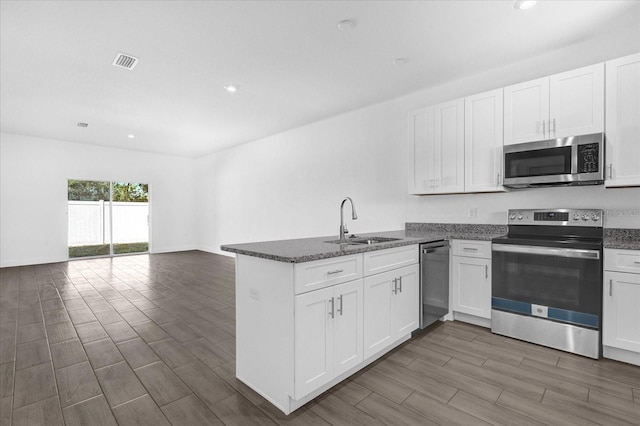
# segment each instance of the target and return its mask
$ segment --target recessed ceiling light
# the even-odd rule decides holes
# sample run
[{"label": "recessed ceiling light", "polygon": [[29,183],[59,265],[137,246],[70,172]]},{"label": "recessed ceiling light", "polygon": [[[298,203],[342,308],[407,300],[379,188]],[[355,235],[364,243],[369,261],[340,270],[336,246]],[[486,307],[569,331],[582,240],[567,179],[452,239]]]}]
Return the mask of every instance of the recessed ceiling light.
[{"label": "recessed ceiling light", "polygon": [[79,127],[85,128],[88,127],[88,123],[78,122],[77,125]]},{"label": "recessed ceiling light", "polygon": [[529,9],[536,5],[537,1],[533,0],[517,0],[514,5],[514,8],[518,9],[523,10]]},{"label": "recessed ceiling light", "polygon": [[224,87],[227,92],[232,93],[234,93],[238,91],[239,87],[235,85],[225,85]]},{"label": "recessed ceiling light", "polygon": [[400,57],[393,60],[393,64],[396,65],[404,65],[408,63],[409,62],[409,58],[404,57]]},{"label": "recessed ceiling light", "polygon": [[346,20],[341,21],[337,24],[337,28],[342,31],[350,31],[354,29],[357,23],[353,20],[348,19]]},{"label": "recessed ceiling light", "polygon": [[131,134],[130,135],[129,133],[128,138],[133,139],[135,138],[135,135]]}]

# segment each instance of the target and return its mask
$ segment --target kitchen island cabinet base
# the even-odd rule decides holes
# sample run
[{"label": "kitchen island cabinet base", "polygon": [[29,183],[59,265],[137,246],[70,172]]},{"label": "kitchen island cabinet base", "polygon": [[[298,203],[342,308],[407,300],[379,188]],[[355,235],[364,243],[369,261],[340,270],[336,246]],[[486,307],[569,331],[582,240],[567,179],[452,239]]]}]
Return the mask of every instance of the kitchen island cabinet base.
[{"label": "kitchen island cabinet base", "polygon": [[[261,386],[263,382],[259,384],[255,381],[248,377],[244,377],[238,373],[236,375],[237,378],[280,410],[287,415],[291,413],[311,401],[315,398],[375,361],[376,361],[388,352],[381,352],[366,360],[357,366],[338,376],[304,397],[297,400],[288,395],[283,389],[278,393],[279,397],[277,397],[264,391],[265,387]],[[412,337],[410,333],[398,340],[390,346],[390,350],[409,340]],[[273,389],[273,386],[267,386],[267,388]],[[238,369],[238,360],[235,367]]]},{"label": "kitchen island cabinet base", "polygon": [[[296,272],[302,269],[325,268],[329,277],[337,275],[343,268],[334,269],[330,262],[342,262],[348,256],[303,263],[287,263],[238,254],[236,260],[236,377],[287,415],[412,337],[411,333],[418,327],[417,263],[368,276],[358,268],[359,279],[350,276],[326,282],[323,287],[308,291],[296,287]],[[403,294],[414,296],[415,309],[403,301],[401,310],[390,317],[391,325],[400,324],[387,343],[376,350],[362,354],[363,331],[362,324],[364,310],[356,295],[368,294],[363,285],[364,279],[392,276],[396,287],[389,288],[397,299]],[[387,254],[386,260],[393,265],[381,270],[397,267],[398,258],[417,259],[418,246],[414,245],[377,251],[358,256],[370,263],[370,257]],[[303,350],[308,346],[306,342],[313,345],[313,350]],[[365,321],[365,329],[375,323]],[[410,319],[407,315],[406,310],[414,311]],[[350,349],[351,340],[356,346]]]}]

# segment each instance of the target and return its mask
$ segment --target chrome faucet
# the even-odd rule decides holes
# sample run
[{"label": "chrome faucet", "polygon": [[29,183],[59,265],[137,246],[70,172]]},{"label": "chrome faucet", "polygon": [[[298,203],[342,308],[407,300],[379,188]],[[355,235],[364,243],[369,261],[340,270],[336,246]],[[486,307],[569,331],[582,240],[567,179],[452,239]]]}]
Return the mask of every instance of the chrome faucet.
[{"label": "chrome faucet", "polygon": [[352,219],[355,220],[357,219],[357,216],[354,204],[350,197],[345,197],[342,202],[340,208],[340,227],[339,238],[341,241],[345,240],[345,235],[349,232],[344,222],[344,217],[343,210],[345,203],[347,200],[350,202],[352,211]]}]

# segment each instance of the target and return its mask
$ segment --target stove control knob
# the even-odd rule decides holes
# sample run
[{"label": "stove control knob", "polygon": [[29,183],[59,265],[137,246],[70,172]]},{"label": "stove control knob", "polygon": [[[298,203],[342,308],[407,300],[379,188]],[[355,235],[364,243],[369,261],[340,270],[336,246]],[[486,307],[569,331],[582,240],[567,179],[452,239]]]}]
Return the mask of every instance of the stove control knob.
[{"label": "stove control knob", "polygon": [[513,213],[509,215],[509,219],[511,220],[515,220],[516,218],[516,217],[515,213]]},{"label": "stove control knob", "polygon": [[592,220],[594,221],[598,221],[600,218],[601,217],[597,214],[593,214],[591,217]]},{"label": "stove control knob", "polygon": [[521,214],[519,214],[517,218],[518,220],[522,220],[523,219],[523,215]]},{"label": "stove control knob", "polygon": [[580,216],[579,214],[575,214],[573,217],[573,220],[576,221],[580,220]]},{"label": "stove control knob", "polygon": [[588,214],[584,214],[582,217],[582,220],[585,221],[589,220],[590,218]]}]

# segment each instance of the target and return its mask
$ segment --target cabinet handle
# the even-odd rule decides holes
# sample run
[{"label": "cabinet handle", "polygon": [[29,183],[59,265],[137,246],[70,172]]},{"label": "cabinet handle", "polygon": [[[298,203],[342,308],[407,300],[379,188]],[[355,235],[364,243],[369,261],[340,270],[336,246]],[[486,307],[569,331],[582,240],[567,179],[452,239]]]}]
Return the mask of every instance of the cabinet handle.
[{"label": "cabinet handle", "polygon": [[543,120],[542,125],[543,123],[543,136],[547,135],[546,134],[546,120]]},{"label": "cabinet handle", "polygon": [[610,279],[609,282],[610,286],[609,287],[609,295],[611,298],[612,294],[612,279]]},{"label": "cabinet handle", "polygon": [[467,247],[463,247],[463,251],[476,251],[479,249],[475,248]]},{"label": "cabinet handle", "polygon": [[345,271],[342,269],[337,269],[339,270],[328,271],[327,274],[330,275],[340,273]]},{"label": "cabinet handle", "polygon": [[555,135],[557,131],[556,128],[556,120],[555,118],[552,120],[553,124],[553,131],[554,135]]},{"label": "cabinet handle", "polygon": [[335,317],[334,306],[335,308],[334,298],[332,297],[329,301],[331,305],[331,309],[329,313],[330,317],[333,319]]},{"label": "cabinet handle", "polygon": [[608,168],[609,170],[609,178],[612,179],[612,163],[610,163]]},{"label": "cabinet handle", "polygon": [[485,278],[488,279],[488,265],[485,265]]},{"label": "cabinet handle", "polygon": [[395,278],[392,280],[393,284],[393,288],[392,292],[393,294],[397,294],[397,278]]},{"label": "cabinet handle", "polygon": [[500,172],[497,173],[496,186],[498,186],[500,185]]},{"label": "cabinet handle", "polygon": [[402,277],[400,277],[398,278],[399,284],[399,292],[402,293]]},{"label": "cabinet handle", "polygon": [[338,297],[339,305],[339,309],[338,307],[337,311],[340,315],[341,317],[343,314],[343,295],[341,295]]},{"label": "cabinet handle", "polygon": [[634,264],[640,264],[640,261],[634,261]]}]

